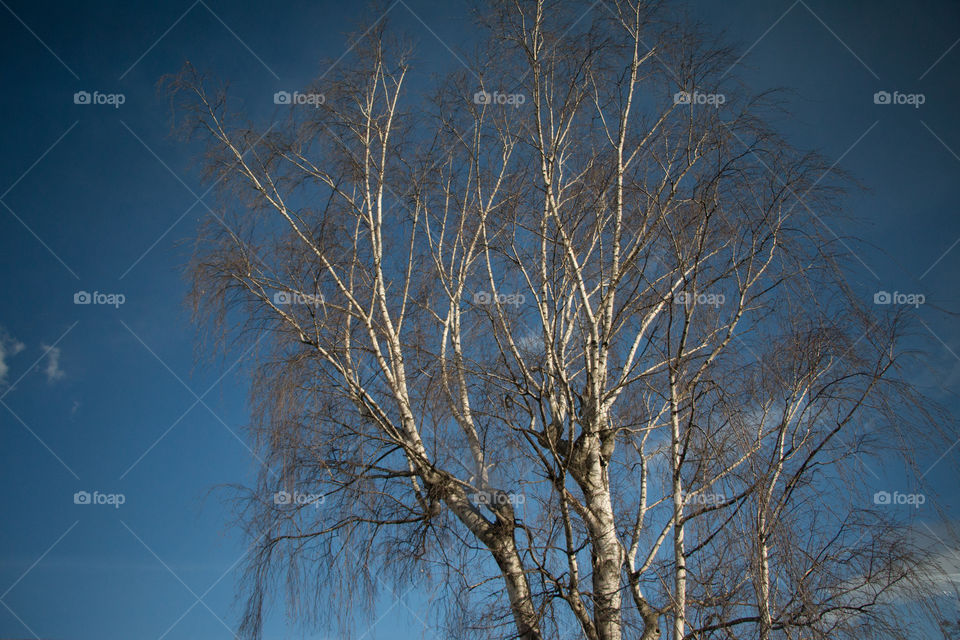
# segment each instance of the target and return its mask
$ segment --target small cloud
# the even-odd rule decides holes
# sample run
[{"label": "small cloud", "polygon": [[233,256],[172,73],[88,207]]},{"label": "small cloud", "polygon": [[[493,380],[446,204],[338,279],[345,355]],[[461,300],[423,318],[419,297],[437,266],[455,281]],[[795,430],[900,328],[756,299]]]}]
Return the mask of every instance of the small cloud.
[{"label": "small cloud", "polygon": [[542,354],[545,350],[543,338],[542,334],[532,331],[519,335],[516,341],[518,347],[527,351],[538,354]]},{"label": "small cloud", "polygon": [[7,358],[16,355],[25,348],[23,344],[9,335],[1,326],[0,329],[0,384],[4,383],[9,369],[7,362]]},{"label": "small cloud", "polygon": [[60,361],[61,351],[59,347],[44,345],[40,345],[46,352],[47,363],[43,371],[47,378],[48,382],[53,382],[61,379],[65,376],[65,372],[60,367]]}]

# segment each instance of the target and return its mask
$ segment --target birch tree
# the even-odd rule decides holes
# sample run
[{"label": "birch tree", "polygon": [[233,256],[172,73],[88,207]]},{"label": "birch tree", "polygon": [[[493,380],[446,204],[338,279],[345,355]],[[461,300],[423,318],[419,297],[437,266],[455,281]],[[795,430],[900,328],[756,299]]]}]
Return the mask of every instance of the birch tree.
[{"label": "birch tree", "polygon": [[383,20],[356,41],[352,52],[303,93],[324,99],[281,107],[272,126],[246,123],[221,91],[190,66],[168,83],[191,131],[206,143],[210,181],[218,184],[222,204],[198,238],[191,268],[195,309],[234,354],[256,347],[252,429],[262,473],[246,494],[243,519],[254,545],[246,572],[243,634],[258,638],[269,605],[282,603],[299,621],[359,633],[383,579],[402,592],[412,584],[433,585],[436,620],[449,638],[795,638],[904,637],[885,595],[913,578],[910,541],[863,497],[860,459],[899,433],[902,412],[925,415],[897,374],[900,319],[875,317],[844,283],[846,247],[826,226],[837,224],[843,175],[823,157],[794,148],[767,123],[778,107],[774,95],[749,93],[728,70],[737,56],[648,1],[623,0],[589,4],[530,1],[491,4],[478,15],[479,44],[467,70],[454,71],[424,97],[413,50],[394,38]]}]

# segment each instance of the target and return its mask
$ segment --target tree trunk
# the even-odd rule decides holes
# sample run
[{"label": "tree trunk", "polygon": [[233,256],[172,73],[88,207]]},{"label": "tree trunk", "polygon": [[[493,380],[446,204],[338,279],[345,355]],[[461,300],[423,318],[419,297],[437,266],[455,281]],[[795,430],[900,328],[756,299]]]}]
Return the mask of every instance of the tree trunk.
[{"label": "tree trunk", "polygon": [[624,559],[622,546],[618,537],[609,490],[606,467],[602,464],[599,449],[599,438],[593,437],[596,442],[589,459],[588,471],[582,482],[585,493],[586,506],[595,517],[591,533],[593,540],[592,559],[594,602],[594,616],[598,637],[602,640],[621,640],[621,609],[620,574]]},{"label": "tree trunk", "polygon": [[512,612],[517,629],[517,639],[522,640],[541,640],[542,636],[539,629],[537,615],[532,600],[528,582],[523,570],[512,535],[504,541],[502,550],[493,549],[493,553],[504,577]]}]

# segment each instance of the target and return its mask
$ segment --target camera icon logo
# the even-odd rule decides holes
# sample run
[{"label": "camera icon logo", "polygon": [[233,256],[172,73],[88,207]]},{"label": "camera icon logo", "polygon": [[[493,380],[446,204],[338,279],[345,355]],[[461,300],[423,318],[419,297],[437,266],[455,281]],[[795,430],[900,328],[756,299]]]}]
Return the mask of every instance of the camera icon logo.
[{"label": "camera icon logo", "polygon": [[892,98],[890,93],[886,91],[877,91],[873,97],[874,103],[880,105],[891,104]]},{"label": "camera icon logo", "polygon": [[492,296],[489,292],[483,291],[479,291],[474,294],[473,299],[474,303],[484,305],[490,304],[492,301]]},{"label": "camera icon logo", "polygon": [[679,91],[674,94],[674,104],[691,104],[692,100],[692,96],[690,92],[683,91]]},{"label": "camera icon logo", "polygon": [[274,93],[273,99],[275,104],[282,105],[288,105],[292,103],[292,97],[290,93],[286,91],[279,91]]},{"label": "camera icon logo", "polygon": [[491,94],[485,91],[481,90],[474,94],[473,99],[474,103],[479,105],[492,104],[492,98]]},{"label": "camera icon logo", "polygon": [[676,304],[686,305],[693,302],[693,298],[691,294],[685,291],[681,291],[676,294],[675,299]]},{"label": "camera icon logo", "polygon": [[74,504],[82,505],[91,504],[91,494],[86,491],[81,491],[74,493],[73,498]]},{"label": "camera icon logo", "polygon": [[90,293],[86,291],[76,291],[73,296],[73,300],[74,304],[91,304],[92,300],[92,297]]},{"label": "camera icon logo", "polygon": [[274,494],[274,503],[278,505],[282,505],[291,504],[292,500],[292,497],[290,493],[286,491],[281,491]]},{"label": "camera icon logo", "polygon": [[879,491],[874,494],[873,498],[874,504],[881,505],[887,505],[891,504],[891,494],[886,491]]},{"label": "camera icon logo", "polygon": [[292,295],[288,292],[278,292],[273,296],[274,304],[281,305],[287,305],[291,304],[292,300]]},{"label": "camera icon logo", "polygon": [[878,291],[873,295],[874,304],[881,305],[888,305],[892,303],[892,297],[890,293],[886,291]]},{"label": "camera icon logo", "polygon": [[74,104],[83,105],[91,104],[91,94],[86,91],[80,91],[74,93],[73,98]]}]

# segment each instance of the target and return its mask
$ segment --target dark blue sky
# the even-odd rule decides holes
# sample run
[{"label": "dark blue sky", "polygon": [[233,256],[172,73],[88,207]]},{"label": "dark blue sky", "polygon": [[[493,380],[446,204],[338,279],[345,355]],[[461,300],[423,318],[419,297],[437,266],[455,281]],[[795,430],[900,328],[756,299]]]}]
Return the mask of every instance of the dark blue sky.
[{"label": "dark blue sky", "polygon": [[[214,202],[199,179],[194,148],[169,137],[169,110],[155,88],[160,76],[177,71],[186,59],[222,78],[255,117],[270,117],[274,91],[300,89],[346,49],[344,33],[362,14],[341,2],[306,2],[60,3],[1,0],[0,47],[2,58],[0,189],[0,467],[0,637],[48,639],[229,638],[238,613],[232,605],[236,563],[245,551],[216,485],[251,481],[257,465],[246,445],[245,364],[232,357],[211,364],[197,363],[182,274],[194,229]],[[747,52],[737,69],[754,88],[793,88],[792,114],[780,124],[794,143],[821,151],[867,187],[846,199],[856,223],[835,233],[854,236],[851,281],[866,298],[879,291],[924,294],[916,343],[928,349],[927,373],[917,381],[943,402],[953,406],[960,386],[960,332],[954,317],[939,310],[959,311],[960,235],[960,123],[960,4],[952,1],[730,1],[687,4],[708,27],[725,32]],[[459,64],[447,49],[469,46],[470,25],[464,4],[409,1],[392,3],[389,16],[419,42],[420,73],[453,70]],[[415,615],[386,592],[371,637],[435,637],[423,628],[415,590],[406,600]],[[922,491],[950,493],[959,445],[927,473]],[[877,91],[924,95],[923,105],[874,104]],[[123,295],[123,305],[73,304],[78,291]],[[123,505],[75,504],[74,493],[123,494]],[[123,104],[74,104],[74,94],[123,94]],[[278,617],[269,628],[271,638],[305,637]]]}]

